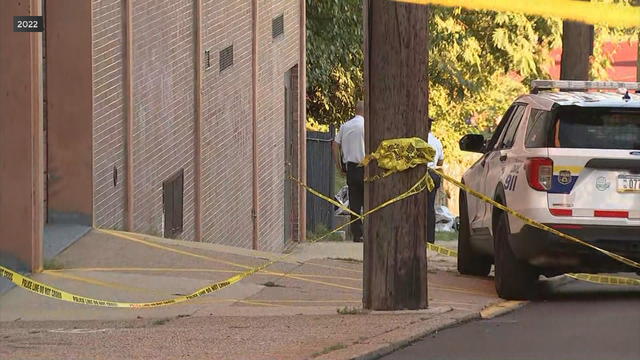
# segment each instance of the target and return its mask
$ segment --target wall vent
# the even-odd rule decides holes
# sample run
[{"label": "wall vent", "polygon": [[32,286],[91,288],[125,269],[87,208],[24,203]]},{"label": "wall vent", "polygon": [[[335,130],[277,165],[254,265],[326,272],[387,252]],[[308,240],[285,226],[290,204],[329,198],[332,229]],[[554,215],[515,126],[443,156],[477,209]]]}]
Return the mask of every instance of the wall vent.
[{"label": "wall vent", "polygon": [[284,35],[284,16],[283,14],[279,16],[278,16],[272,20],[272,37],[275,38],[280,37],[278,36]]},{"label": "wall vent", "polygon": [[205,53],[205,69],[209,69],[211,66],[211,54],[210,50],[206,50]]},{"label": "wall vent", "polygon": [[220,51],[219,58],[219,62],[220,72],[221,72],[230,67],[233,65],[233,45],[230,46]]}]

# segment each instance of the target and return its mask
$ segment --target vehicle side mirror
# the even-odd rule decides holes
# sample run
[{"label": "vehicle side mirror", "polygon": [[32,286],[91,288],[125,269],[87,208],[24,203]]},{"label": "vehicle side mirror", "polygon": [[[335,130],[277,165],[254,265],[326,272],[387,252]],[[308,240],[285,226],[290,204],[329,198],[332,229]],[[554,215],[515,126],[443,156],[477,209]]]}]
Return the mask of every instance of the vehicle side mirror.
[{"label": "vehicle side mirror", "polygon": [[464,151],[475,152],[480,153],[484,153],[484,149],[485,141],[484,136],[479,134],[467,134],[460,139],[459,144],[460,149]]}]

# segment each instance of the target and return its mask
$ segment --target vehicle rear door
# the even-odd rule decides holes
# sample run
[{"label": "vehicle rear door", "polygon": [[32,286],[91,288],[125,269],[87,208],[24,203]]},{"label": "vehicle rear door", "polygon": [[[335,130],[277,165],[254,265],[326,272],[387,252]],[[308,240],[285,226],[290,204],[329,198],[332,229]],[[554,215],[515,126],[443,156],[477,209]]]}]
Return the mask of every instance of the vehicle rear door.
[{"label": "vehicle rear door", "polygon": [[[522,103],[517,103],[512,106],[512,110],[509,114],[506,125],[496,143],[495,143],[491,152],[487,154],[486,163],[485,167],[486,171],[484,179],[484,188],[482,192],[489,197],[494,199],[497,186],[502,180],[506,178],[506,174],[510,160],[509,159],[509,153],[514,143],[517,130],[526,110],[527,105]],[[491,229],[491,219],[492,205],[482,201],[483,207],[483,217],[482,221],[483,227]]]}]

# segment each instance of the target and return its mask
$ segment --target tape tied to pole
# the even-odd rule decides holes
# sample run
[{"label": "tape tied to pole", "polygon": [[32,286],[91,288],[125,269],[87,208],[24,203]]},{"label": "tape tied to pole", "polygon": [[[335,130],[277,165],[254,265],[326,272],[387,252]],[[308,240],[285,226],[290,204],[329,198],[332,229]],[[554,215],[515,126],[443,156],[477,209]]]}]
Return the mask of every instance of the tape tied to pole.
[{"label": "tape tied to pole", "polygon": [[[374,153],[366,155],[360,166],[367,166],[372,160],[376,160],[378,167],[386,170],[382,175],[378,175],[365,179],[365,181],[371,182],[408,169],[421,165],[426,165],[434,159],[435,155],[435,149],[424,140],[418,137],[413,137],[409,138],[402,138],[383,140]],[[427,171],[426,184],[429,191],[433,190],[434,186],[433,179],[429,176]]]},{"label": "tape tied to pole", "polygon": [[[50,298],[81,304],[106,307],[133,308],[147,308],[163,306],[180,303],[218,291],[244,279],[291,255],[290,253],[251,268],[244,272],[223,280],[201,288],[188,295],[183,295],[164,300],[151,302],[124,302],[95,299],[70,293],[52,286],[40,282],[0,265],[0,277],[5,278],[22,288]],[[408,138],[392,139],[383,141],[375,152],[367,156],[361,165],[366,166],[375,158],[379,167],[386,170],[381,176],[374,177],[371,181],[421,165],[427,165],[435,157],[435,150],[422,139],[416,137]],[[435,168],[434,172],[461,189],[498,208],[542,230],[547,231],[567,240],[589,247],[631,267],[640,268],[640,263],[608,251],[539,223],[496,201],[472,189]],[[360,220],[387,206],[419,193],[426,189],[433,191],[434,184],[427,170],[424,175],[409,189],[403,193],[369,210],[361,215],[354,213],[354,219],[312,241],[316,242],[356,221]],[[605,284],[628,285],[640,285],[640,280],[631,278],[603,275],[581,274],[566,274],[575,279]],[[342,208],[347,208],[328,197],[318,192],[295,178],[290,178],[311,193]],[[433,244],[427,243],[427,248],[446,256],[457,257],[457,251]],[[114,231],[102,230],[107,233]]]}]

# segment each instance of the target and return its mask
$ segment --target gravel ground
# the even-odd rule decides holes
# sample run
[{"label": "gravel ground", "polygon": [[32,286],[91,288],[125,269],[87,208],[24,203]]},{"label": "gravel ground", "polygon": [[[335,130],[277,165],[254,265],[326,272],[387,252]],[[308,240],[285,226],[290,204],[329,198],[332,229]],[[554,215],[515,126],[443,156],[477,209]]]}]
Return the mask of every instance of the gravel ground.
[{"label": "gravel ground", "polygon": [[[406,313],[366,313],[360,310],[362,265],[359,261],[322,260],[308,257],[304,264],[275,264],[269,270],[295,274],[315,274],[321,277],[308,278],[255,275],[243,281],[258,290],[225,305],[218,305],[216,297],[205,297],[192,303],[199,310],[190,312],[164,312],[153,313],[154,318],[135,318],[135,314],[121,320],[99,320],[53,321],[65,316],[53,316],[65,308],[67,314],[82,318],[70,305],[52,300],[43,302],[37,307],[25,308],[20,301],[11,302],[17,311],[33,308],[50,317],[51,321],[0,321],[0,359],[284,359],[350,359],[469,318],[490,304],[498,302],[491,279],[463,277],[455,273],[455,259],[428,253],[430,310]],[[60,257],[68,267],[109,266],[130,266],[135,263],[136,253],[144,254],[145,264],[136,264],[143,267],[175,266],[185,268],[193,267],[204,268],[212,264],[177,254],[151,250],[97,234],[94,240],[85,238]],[[210,256],[249,264],[260,263],[265,260],[241,255],[230,255],[206,249],[197,252]],[[351,250],[353,259],[362,251],[351,244],[350,249],[335,243],[326,245],[324,251],[336,251],[343,256]],[[229,276],[224,274],[191,272],[187,275],[196,282],[214,276]],[[107,240],[110,246],[99,249],[103,256],[99,263],[82,260],[88,258]],[[104,256],[115,247],[129,250],[126,260],[118,256]],[[100,311],[110,311],[77,307],[89,320]],[[9,309],[5,298],[5,318],[18,319],[18,314]],[[32,293],[19,294],[24,301],[34,301]],[[110,274],[86,272],[84,276],[103,277]],[[138,272],[131,270],[120,277],[125,280]],[[171,273],[156,272],[159,280],[167,278]],[[221,270],[233,267],[213,264]],[[445,242],[448,247],[455,247],[455,242]],[[81,283],[68,283],[83,289]],[[133,296],[130,291],[121,296]],[[325,258],[336,258],[329,253]]]},{"label": "gravel ground", "polygon": [[[462,311],[448,311],[444,308],[439,316],[414,314],[390,315],[371,314],[310,316],[306,315],[251,317],[203,317],[107,322],[86,321],[80,322],[26,322],[4,323],[0,331],[0,359],[178,359],[304,359],[316,357],[332,358],[331,352],[353,345],[375,345],[376,338],[409,327],[432,326],[436,317],[441,323],[466,314]],[[382,342],[392,341],[392,336]]]}]

